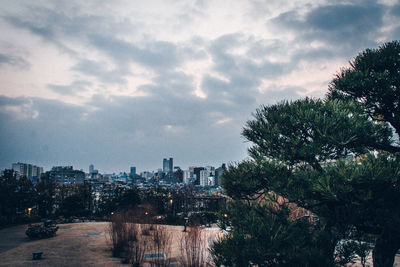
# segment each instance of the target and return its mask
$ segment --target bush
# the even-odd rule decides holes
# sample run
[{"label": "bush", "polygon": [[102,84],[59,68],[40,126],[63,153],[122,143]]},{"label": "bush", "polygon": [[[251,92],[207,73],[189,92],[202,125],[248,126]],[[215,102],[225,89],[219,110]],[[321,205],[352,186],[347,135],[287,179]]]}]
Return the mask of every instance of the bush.
[{"label": "bush", "polygon": [[55,236],[58,229],[58,227],[53,225],[48,226],[46,227],[43,225],[30,225],[26,231],[26,235],[31,239],[40,239],[49,238]]},{"label": "bush", "polygon": [[153,254],[165,253],[166,258],[158,258],[149,260],[150,266],[167,267],[171,265],[171,259],[169,258],[171,251],[171,243],[172,237],[165,226],[150,224],[136,224],[137,217],[139,213],[131,210],[129,211],[122,211],[113,214],[108,230],[108,235],[112,243],[112,248],[113,256],[123,258],[123,263],[130,263],[134,266],[141,266],[144,260],[144,255],[146,251]]},{"label": "bush", "polygon": [[183,235],[180,241],[180,262],[181,266],[186,267],[200,267],[207,266],[207,246],[206,241],[204,237],[201,232],[201,228],[198,226],[193,226],[195,227],[190,227],[189,231]]},{"label": "bush", "polygon": [[133,222],[132,215],[128,212],[120,212],[112,215],[111,221],[108,232],[112,243],[112,249],[114,257],[119,257],[123,254],[129,252],[129,242],[137,240],[138,235],[138,231],[136,230],[136,226]]},{"label": "bush", "polygon": [[172,239],[172,235],[165,226],[155,225],[148,242],[149,246],[149,249],[152,254],[160,255],[160,254],[164,253],[166,257],[164,258],[157,258],[150,261],[150,266],[161,267],[167,267],[171,266],[171,259],[170,257],[172,245],[171,243]]},{"label": "bush", "polygon": [[204,225],[211,226],[211,223],[216,223],[218,218],[218,214],[214,212],[202,211],[203,212],[195,213],[191,214],[189,218],[189,225],[194,225],[192,226],[199,225]]}]

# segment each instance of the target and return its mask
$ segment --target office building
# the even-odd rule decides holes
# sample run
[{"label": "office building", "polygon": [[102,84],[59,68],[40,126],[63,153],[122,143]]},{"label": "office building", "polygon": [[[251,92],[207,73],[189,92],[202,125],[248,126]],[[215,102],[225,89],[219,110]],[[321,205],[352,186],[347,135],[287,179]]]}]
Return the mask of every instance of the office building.
[{"label": "office building", "polygon": [[90,165],[89,166],[89,174],[92,174],[94,171],[94,165],[92,164]]},{"label": "office building", "polygon": [[[195,180],[194,184],[196,185],[200,185],[200,173],[203,169],[204,170],[206,169],[202,167],[194,167],[193,170],[193,176],[195,179]],[[208,178],[208,175],[207,176]]]},{"label": "office building", "polygon": [[215,172],[215,181],[214,181],[216,186],[219,186],[220,184],[220,179],[222,175],[226,170],[226,165],[224,164],[222,164],[222,166],[216,169]]},{"label": "office building", "polygon": [[164,158],[163,161],[163,172],[166,173],[172,173],[173,171],[173,158],[168,158],[170,159]]},{"label": "office building", "polygon": [[130,166],[130,175],[131,177],[135,177],[136,175],[136,167],[132,166],[131,168]]}]

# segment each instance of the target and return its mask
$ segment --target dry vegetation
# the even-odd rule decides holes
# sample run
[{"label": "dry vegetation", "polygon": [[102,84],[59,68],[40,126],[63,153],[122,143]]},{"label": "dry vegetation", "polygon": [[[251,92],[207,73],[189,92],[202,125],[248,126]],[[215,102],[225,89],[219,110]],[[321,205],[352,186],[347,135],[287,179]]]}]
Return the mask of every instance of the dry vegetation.
[{"label": "dry vegetation", "polygon": [[201,228],[198,226],[194,226],[189,228],[187,234],[182,235],[180,242],[180,257],[179,261],[182,267],[199,267],[206,266],[208,261],[209,261],[208,256],[208,243],[206,243],[211,241],[210,240],[206,240],[206,236],[202,235]]},{"label": "dry vegetation", "polygon": [[[189,267],[196,267],[207,266],[208,258],[208,244],[210,237],[206,237],[202,232],[200,227],[196,226],[190,227],[187,233],[181,231],[171,231],[172,227],[152,224],[136,224],[135,213],[131,211],[120,212],[114,215],[107,231],[112,247],[113,256],[122,258],[123,262],[132,264],[132,266],[139,266],[148,265],[156,267],[180,266]],[[145,257],[145,253],[154,255],[152,257]]]},{"label": "dry vegetation", "polygon": [[[105,238],[104,231],[108,224],[105,222],[94,222],[90,223],[80,223],[61,225],[71,227],[71,229],[59,229],[55,237],[44,239],[31,241],[25,234],[26,226],[18,226],[0,230],[0,266],[96,266],[125,266],[120,263],[120,259],[111,257],[110,247]],[[39,250],[43,252],[43,260],[32,261],[32,252]],[[87,233],[102,233],[101,235],[93,236],[88,236]]]},{"label": "dry vegetation", "polygon": [[[76,223],[63,225],[57,232],[57,236],[47,239],[30,241],[25,234],[26,226],[18,226],[6,229],[0,230],[0,266],[128,266],[121,263],[122,258],[112,257],[112,249],[113,244],[107,232],[111,223],[103,222],[93,222],[89,223]],[[181,241],[190,236],[195,233],[188,229],[187,233],[182,232],[183,226],[169,226],[130,224],[130,231],[135,231],[138,238],[134,239],[130,236],[129,250],[126,255],[129,257],[131,266],[163,266],[203,266],[201,265],[186,265],[181,261],[182,253],[182,248]],[[201,240],[208,242],[209,238],[214,238],[220,232],[215,229],[212,230],[209,229],[201,231]],[[167,257],[160,260],[143,258],[145,253],[156,253],[159,251],[165,253]],[[32,261],[32,251],[43,250],[43,260]],[[142,237],[141,233],[142,227],[150,229],[150,235]],[[184,250],[188,257],[197,257],[189,251]],[[88,236],[88,233],[101,233],[100,235]],[[150,244],[156,240],[158,240],[156,246]],[[205,251],[205,258],[209,257],[207,251]],[[72,227],[69,229],[62,229],[65,227]],[[170,240],[170,242],[163,242],[166,240]],[[154,232],[156,237],[154,241]]]}]

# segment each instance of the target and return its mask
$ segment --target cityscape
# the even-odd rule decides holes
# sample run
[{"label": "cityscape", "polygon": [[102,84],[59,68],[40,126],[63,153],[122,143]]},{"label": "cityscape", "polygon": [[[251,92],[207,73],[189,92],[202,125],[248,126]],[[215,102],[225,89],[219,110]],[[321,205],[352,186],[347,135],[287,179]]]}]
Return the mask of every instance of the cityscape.
[{"label": "cityscape", "polygon": [[400,265],[400,0],[295,0],[217,0],[138,0],[132,1],[2,0],[0,11],[0,205],[0,267],[43,266],[221,267],[392,267]]},{"label": "cityscape", "polygon": [[73,166],[53,166],[51,170],[45,171],[40,167],[27,163],[16,162],[11,165],[11,169],[16,172],[17,177],[24,176],[31,180],[35,185],[42,179],[53,182],[58,185],[76,185],[88,183],[93,184],[116,184],[122,186],[142,188],[160,186],[169,188],[186,185],[192,185],[202,187],[212,188],[216,190],[220,189],[219,179],[226,169],[226,164],[222,163],[221,167],[207,166],[203,167],[191,166],[186,169],[182,169],[178,166],[174,166],[174,158],[164,158],[162,161],[162,167],[155,171],[144,171],[140,173],[136,173],[136,166],[129,166],[129,172],[111,173],[113,174],[99,173],[93,164],[89,165],[88,171],[74,169]]}]

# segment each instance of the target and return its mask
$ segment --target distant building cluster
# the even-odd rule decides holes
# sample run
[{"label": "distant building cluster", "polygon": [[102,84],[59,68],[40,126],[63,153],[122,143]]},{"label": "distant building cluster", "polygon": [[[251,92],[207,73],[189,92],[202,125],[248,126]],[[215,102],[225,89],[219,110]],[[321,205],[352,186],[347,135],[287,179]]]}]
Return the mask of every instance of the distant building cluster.
[{"label": "distant building cluster", "polygon": [[59,185],[77,185],[87,183],[95,184],[99,185],[104,184],[114,184],[123,186],[143,188],[156,186],[169,187],[174,187],[178,186],[191,185],[203,188],[218,188],[220,184],[220,178],[226,169],[226,165],[224,164],[217,168],[210,166],[201,167],[195,166],[190,166],[187,170],[183,170],[178,166],[174,166],[174,161],[171,156],[170,158],[164,158],[162,162],[162,167],[156,171],[144,171],[138,174],[135,166],[131,166],[128,173],[124,172],[109,174],[102,174],[96,169],[93,164],[89,164],[88,173],[86,173],[82,170],[74,170],[72,166],[55,166],[49,171],[43,173],[43,168],[31,164],[21,163],[12,163],[12,169],[17,172],[19,176],[25,176],[32,180],[36,184],[40,178],[47,181],[51,181]]},{"label": "distant building cluster", "polygon": [[12,169],[16,172],[18,177],[23,176],[24,176],[30,179],[34,182],[38,182],[37,181],[41,176],[43,172],[43,167],[40,167],[30,164],[18,162],[19,163],[13,163],[12,165]]},{"label": "distant building cluster", "polygon": [[83,171],[77,170],[73,170],[73,166],[56,166],[58,167],[53,167],[50,171],[46,172],[45,175],[46,180],[55,182],[56,184],[61,185],[69,185],[84,184],[86,175]]}]

